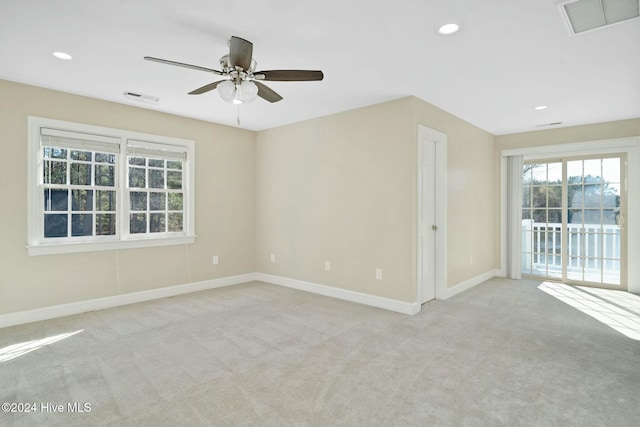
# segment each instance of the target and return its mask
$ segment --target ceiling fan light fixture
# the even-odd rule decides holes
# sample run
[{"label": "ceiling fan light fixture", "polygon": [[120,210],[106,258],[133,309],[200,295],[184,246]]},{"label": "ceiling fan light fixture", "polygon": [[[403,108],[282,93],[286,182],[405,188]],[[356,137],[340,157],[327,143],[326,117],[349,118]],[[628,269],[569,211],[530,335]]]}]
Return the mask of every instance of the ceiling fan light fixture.
[{"label": "ceiling fan light fixture", "polygon": [[258,96],[258,88],[256,84],[250,81],[246,80],[239,83],[234,82],[231,80],[227,80],[220,83],[217,87],[219,93],[222,99],[230,103],[238,105],[241,104],[254,101]]},{"label": "ceiling fan light fixture", "polygon": [[245,102],[251,102],[258,98],[258,88],[256,84],[251,81],[243,81],[240,85],[240,90]]},{"label": "ceiling fan light fixture", "polygon": [[221,98],[226,101],[232,103],[234,98],[236,90],[235,85],[231,80],[226,80],[217,85],[218,92]]}]

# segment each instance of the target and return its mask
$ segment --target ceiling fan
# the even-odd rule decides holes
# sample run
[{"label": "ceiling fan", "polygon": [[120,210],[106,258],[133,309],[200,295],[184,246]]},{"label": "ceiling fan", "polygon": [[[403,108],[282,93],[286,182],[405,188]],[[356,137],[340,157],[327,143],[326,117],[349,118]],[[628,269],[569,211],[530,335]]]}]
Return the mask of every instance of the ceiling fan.
[{"label": "ceiling fan", "polygon": [[190,95],[199,95],[217,88],[222,99],[235,104],[253,101],[256,97],[260,97],[272,103],[284,98],[260,81],[319,81],[323,79],[323,71],[303,70],[275,70],[255,71],[257,63],[253,58],[253,43],[233,35],[229,41],[229,54],[220,58],[221,71],[209,68],[147,56],[143,59],[151,61],[203,71],[226,77],[226,79],[213,82],[189,92]]}]

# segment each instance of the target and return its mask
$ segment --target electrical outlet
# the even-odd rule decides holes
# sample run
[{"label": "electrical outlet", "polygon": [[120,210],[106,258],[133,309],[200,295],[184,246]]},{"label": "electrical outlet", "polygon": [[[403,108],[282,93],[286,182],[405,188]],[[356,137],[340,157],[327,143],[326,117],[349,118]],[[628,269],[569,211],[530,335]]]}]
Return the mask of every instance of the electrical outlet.
[{"label": "electrical outlet", "polygon": [[275,263],[276,261],[276,255],[275,253],[271,253],[270,256],[270,261],[271,263]]},{"label": "electrical outlet", "polygon": [[380,268],[376,268],[375,273],[375,278],[378,280],[382,280],[382,269]]},{"label": "electrical outlet", "polygon": [[219,263],[219,258],[216,254],[215,256],[213,256],[212,260],[212,264],[214,265],[218,265]]},{"label": "electrical outlet", "polygon": [[331,269],[331,262],[327,260],[326,262],[325,260],[325,266],[324,264],[325,271],[330,271]]}]

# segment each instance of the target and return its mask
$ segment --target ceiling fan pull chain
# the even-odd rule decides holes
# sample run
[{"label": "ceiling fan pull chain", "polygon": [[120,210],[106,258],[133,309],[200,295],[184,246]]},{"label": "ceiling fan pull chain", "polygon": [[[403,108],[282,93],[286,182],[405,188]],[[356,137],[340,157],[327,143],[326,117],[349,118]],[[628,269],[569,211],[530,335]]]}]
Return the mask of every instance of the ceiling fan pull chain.
[{"label": "ceiling fan pull chain", "polygon": [[238,104],[237,107],[237,126],[240,126],[240,104]]}]

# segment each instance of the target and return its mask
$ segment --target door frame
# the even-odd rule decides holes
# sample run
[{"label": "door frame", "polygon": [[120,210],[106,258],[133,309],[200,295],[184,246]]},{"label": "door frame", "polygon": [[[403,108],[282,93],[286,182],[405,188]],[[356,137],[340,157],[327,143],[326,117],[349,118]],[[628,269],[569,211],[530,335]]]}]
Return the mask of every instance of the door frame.
[{"label": "door frame", "polygon": [[605,154],[626,153],[627,157],[626,178],[627,204],[626,208],[627,214],[626,223],[627,231],[627,291],[640,294],[640,136],[623,138],[534,146],[501,150],[501,226],[500,231],[501,239],[501,276],[506,276],[508,231],[507,230],[507,181],[507,157],[521,155],[527,160],[532,159],[549,159],[561,157],[598,155]]},{"label": "door frame", "polygon": [[441,132],[422,125],[418,125],[417,151],[417,165],[416,216],[417,232],[415,236],[416,242],[416,300],[421,305],[425,291],[422,286],[423,280],[422,258],[423,252],[421,236],[425,227],[432,227],[421,223],[423,198],[422,177],[424,170],[422,162],[423,147],[422,143],[425,139],[435,142],[436,169],[435,173],[436,179],[435,203],[436,203],[435,221],[438,228],[436,233],[435,268],[435,299],[446,299],[447,292],[447,135]]},{"label": "door frame", "polygon": [[[626,209],[628,195],[626,181],[627,154],[623,152],[585,155],[564,155],[557,158],[551,158],[539,159],[529,155],[523,164],[534,164],[540,162],[561,164],[562,178],[561,203],[561,254],[561,276],[558,281],[573,286],[580,286],[627,291],[627,280],[626,276],[627,266],[627,225],[622,226],[620,234],[620,283],[616,285],[608,283],[583,280],[569,279],[567,266],[570,257],[566,251],[569,245],[568,241],[569,237],[568,230],[569,223],[568,216],[569,209],[567,195],[568,188],[567,163],[573,161],[584,161],[616,158],[620,161],[620,178],[619,182],[621,186],[619,211],[623,225],[627,216]],[[540,276],[522,272],[523,277],[534,280],[540,279]],[[584,255],[580,253],[579,258]]]}]

